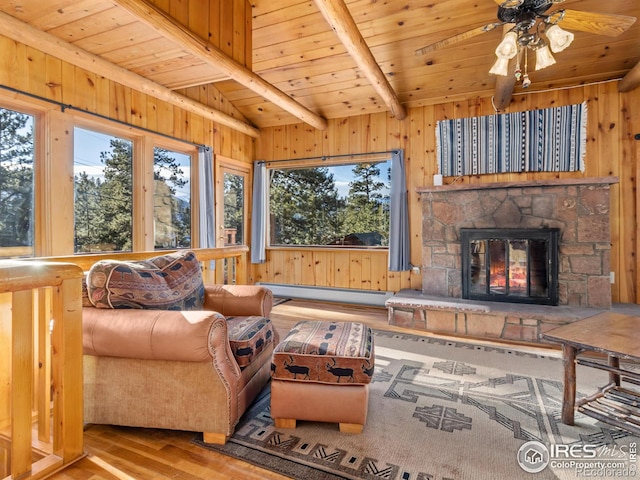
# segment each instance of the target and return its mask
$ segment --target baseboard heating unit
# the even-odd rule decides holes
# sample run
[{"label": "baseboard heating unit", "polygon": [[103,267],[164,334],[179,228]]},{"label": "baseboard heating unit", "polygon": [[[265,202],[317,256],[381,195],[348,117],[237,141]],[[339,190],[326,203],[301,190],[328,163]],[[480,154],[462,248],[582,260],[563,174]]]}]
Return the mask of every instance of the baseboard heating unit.
[{"label": "baseboard heating unit", "polygon": [[393,296],[393,292],[376,291],[323,287],[292,285],[259,282],[256,284],[264,286],[272,290],[274,296],[279,297],[324,301],[337,302],[351,304],[360,304],[374,306],[385,306],[385,301]]}]

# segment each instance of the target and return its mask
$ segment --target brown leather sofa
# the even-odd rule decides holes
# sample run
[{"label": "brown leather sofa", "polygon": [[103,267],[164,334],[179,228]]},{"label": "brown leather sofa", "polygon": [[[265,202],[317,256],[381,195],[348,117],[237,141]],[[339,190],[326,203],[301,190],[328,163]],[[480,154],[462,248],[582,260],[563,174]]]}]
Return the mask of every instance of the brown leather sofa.
[{"label": "brown leather sofa", "polygon": [[[268,319],[273,303],[272,292],[265,287],[245,285],[206,285],[204,310],[192,311],[107,309],[83,306],[84,388],[84,409],[85,423],[106,424],[203,432],[204,442],[223,444],[233,432],[238,420],[269,379],[273,347],[278,343],[277,333]],[[232,337],[243,335],[256,339],[255,334],[263,335],[258,349],[251,348],[255,355],[247,357],[248,347],[236,342],[242,340]]]}]

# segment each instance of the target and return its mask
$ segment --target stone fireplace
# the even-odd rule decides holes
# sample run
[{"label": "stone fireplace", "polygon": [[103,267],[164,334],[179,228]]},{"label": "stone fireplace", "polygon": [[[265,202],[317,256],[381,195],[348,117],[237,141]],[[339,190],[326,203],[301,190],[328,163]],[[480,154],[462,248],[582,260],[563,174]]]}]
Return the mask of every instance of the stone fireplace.
[{"label": "stone fireplace", "polygon": [[[532,343],[540,343],[540,334],[548,330],[612,308],[610,265],[610,185],[618,182],[617,177],[602,177],[495,183],[430,186],[417,188],[422,204],[422,290],[403,290],[386,302],[390,324],[438,333]],[[497,229],[505,231],[556,232],[557,275],[551,284],[547,284],[551,300],[533,304],[524,303],[512,299],[472,298],[464,292],[462,234],[477,229],[493,232]],[[519,241],[511,247],[507,241],[503,249],[512,248],[512,256],[521,257],[524,251],[536,249],[541,245],[523,246]],[[540,266],[528,266],[528,275],[538,275],[532,270]],[[528,293],[541,285],[527,285]],[[488,243],[483,247],[472,247],[478,251],[490,248]],[[498,281],[493,291],[498,292],[501,287]],[[481,269],[487,265],[475,265]]]},{"label": "stone fireplace", "polygon": [[473,228],[496,229],[531,229],[554,228],[559,229],[558,274],[558,304],[580,307],[611,308],[609,200],[610,185],[618,181],[613,177],[524,182],[435,186],[419,188],[423,208],[422,231],[423,245],[422,264],[423,294],[462,299],[462,276],[461,229]]}]

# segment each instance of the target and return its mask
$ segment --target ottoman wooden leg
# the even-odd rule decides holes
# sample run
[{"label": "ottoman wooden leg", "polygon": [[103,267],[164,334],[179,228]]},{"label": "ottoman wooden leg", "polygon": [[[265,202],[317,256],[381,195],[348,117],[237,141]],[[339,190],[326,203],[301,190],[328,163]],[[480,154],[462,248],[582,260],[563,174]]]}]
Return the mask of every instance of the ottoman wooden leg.
[{"label": "ottoman wooden leg", "polygon": [[225,445],[229,437],[222,433],[208,432],[203,432],[203,442],[207,443],[219,445]]},{"label": "ottoman wooden leg", "polygon": [[274,419],[274,423],[276,428],[295,429],[296,427],[296,419],[292,419],[278,418],[279,419]]},{"label": "ottoman wooden leg", "polygon": [[339,429],[341,433],[355,434],[359,434],[362,433],[363,429],[363,425],[359,424],[341,423],[339,425]]}]

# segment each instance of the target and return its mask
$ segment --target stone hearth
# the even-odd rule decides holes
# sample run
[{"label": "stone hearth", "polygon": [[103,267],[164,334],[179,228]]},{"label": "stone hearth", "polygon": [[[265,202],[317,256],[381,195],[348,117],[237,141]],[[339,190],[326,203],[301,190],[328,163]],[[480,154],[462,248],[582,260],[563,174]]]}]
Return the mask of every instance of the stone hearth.
[{"label": "stone hearth", "polygon": [[580,307],[536,305],[527,305],[510,303],[477,301],[426,295],[418,290],[402,290],[385,301],[388,312],[388,321],[390,325],[426,331],[433,333],[465,337],[482,338],[514,342],[536,344],[541,343],[540,334],[560,326],[580,320],[611,309],[629,314],[640,315],[640,306],[633,304],[618,304],[609,309],[600,309]]},{"label": "stone hearth", "polygon": [[[430,186],[417,188],[423,207],[422,239],[422,291],[403,291],[387,301],[390,324],[436,332],[537,343],[541,332],[611,308],[609,197],[610,185],[618,182],[617,177],[605,177],[522,182]],[[516,305],[493,302],[478,302],[462,299],[460,228],[559,228],[559,306]]]}]

